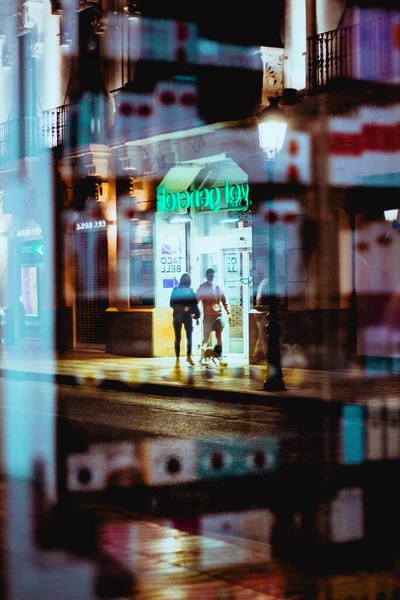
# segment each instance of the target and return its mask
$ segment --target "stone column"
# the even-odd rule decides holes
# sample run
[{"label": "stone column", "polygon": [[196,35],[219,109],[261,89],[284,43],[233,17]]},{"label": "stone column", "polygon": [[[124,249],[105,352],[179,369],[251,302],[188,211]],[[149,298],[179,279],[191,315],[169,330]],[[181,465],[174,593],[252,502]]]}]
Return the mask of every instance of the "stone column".
[{"label": "stone column", "polygon": [[[148,208],[145,197],[146,191],[142,181],[136,178],[136,171],[129,168],[116,176],[116,212],[117,222],[114,235],[115,239],[108,239],[116,246],[116,251],[111,259],[115,261],[115,279],[112,296],[110,300],[110,307],[107,312],[108,330],[106,344],[106,351],[115,354],[127,356],[149,357],[153,356],[153,307],[130,307],[130,238],[133,219],[139,218],[140,212]],[[113,235],[114,230],[110,229],[109,236]]]},{"label": "stone column", "polygon": [[305,89],[306,85],[306,40],[307,36],[306,13],[306,0],[290,0],[286,2],[285,21],[285,59],[283,63],[284,68],[285,88],[293,88],[299,90]]}]

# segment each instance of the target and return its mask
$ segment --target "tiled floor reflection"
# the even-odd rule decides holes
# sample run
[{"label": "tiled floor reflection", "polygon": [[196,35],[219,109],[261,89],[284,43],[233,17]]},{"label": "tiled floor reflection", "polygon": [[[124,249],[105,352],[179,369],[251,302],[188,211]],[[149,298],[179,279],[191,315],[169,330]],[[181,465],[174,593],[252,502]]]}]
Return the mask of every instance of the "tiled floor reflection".
[{"label": "tiled floor reflection", "polygon": [[[189,534],[168,526],[159,521],[157,523],[136,523],[107,525],[100,535],[104,551],[117,560],[126,568],[130,568],[135,574],[135,597],[148,598],[267,598],[268,576],[271,570],[269,546],[232,537],[228,540]],[[253,573],[253,568],[260,572]]]},{"label": "tiled floor reflection", "polygon": [[[274,556],[271,534],[274,522],[270,513],[265,509],[218,513],[185,519],[143,518],[110,506],[101,512],[93,503],[92,513],[98,516],[91,552],[84,556],[71,552],[61,548],[43,547],[35,534],[44,515],[34,511],[32,487],[20,482],[2,482],[0,487],[2,548],[1,597],[7,600],[27,598],[31,600],[57,599],[99,600],[103,598],[151,600],[234,600],[241,599],[270,600],[351,600],[400,600],[400,559],[393,555],[390,566],[383,564],[374,568],[372,563],[361,569],[348,567],[335,572],[335,564],[325,565],[325,569],[302,568],[293,561],[288,562]],[[79,536],[79,530],[71,519],[66,525]],[[11,497],[13,505],[7,504]]]}]

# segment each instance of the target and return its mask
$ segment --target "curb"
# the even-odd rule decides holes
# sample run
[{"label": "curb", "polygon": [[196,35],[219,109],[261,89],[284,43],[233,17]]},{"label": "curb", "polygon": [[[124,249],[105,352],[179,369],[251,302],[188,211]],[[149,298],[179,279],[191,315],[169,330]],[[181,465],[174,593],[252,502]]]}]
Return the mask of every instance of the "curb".
[{"label": "curb", "polygon": [[[336,409],[350,403],[339,400],[325,400],[319,397],[300,395],[288,395],[284,392],[279,393],[267,392],[260,389],[253,392],[194,386],[170,383],[130,383],[115,379],[105,378],[97,383],[86,386],[103,390],[127,392],[143,395],[155,395],[170,398],[182,398],[198,400],[209,400],[235,404],[266,406],[279,408],[296,409],[304,413],[305,411],[326,410]],[[81,388],[84,385],[77,376],[69,374],[40,373],[31,371],[23,371],[12,369],[0,369],[0,377],[15,381],[36,381]]]}]

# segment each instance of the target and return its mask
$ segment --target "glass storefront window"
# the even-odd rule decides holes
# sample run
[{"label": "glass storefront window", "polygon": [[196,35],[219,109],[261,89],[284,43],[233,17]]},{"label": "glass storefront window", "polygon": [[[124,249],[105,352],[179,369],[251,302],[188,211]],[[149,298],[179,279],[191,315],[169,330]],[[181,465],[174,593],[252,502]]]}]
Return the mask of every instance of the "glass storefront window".
[{"label": "glass storefront window", "polygon": [[202,237],[214,236],[229,235],[241,228],[251,226],[251,215],[250,211],[227,211],[211,212],[201,212],[197,213],[197,220],[198,234]]},{"label": "glass storefront window", "polygon": [[21,266],[21,299],[26,315],[35,317],[39,316],[38,297],[38,280],[37,273],[38,269],[37,266]]},{"label": "glass storefront window", "polygon": [[165,220],[165,215],[157,215],[157,229],[155,253],[156,307],[168,307],[172,289],[178,285],[181,276],[187,269],[187,251],[186,247],[187,231],[185,223],[173,223]]},{"label": "glass storefront window", "polygon": [[154,215],[146,212],[140,219],[135,220],[130,223],[129,270],[130,278],[130,306],[154,306]]}]

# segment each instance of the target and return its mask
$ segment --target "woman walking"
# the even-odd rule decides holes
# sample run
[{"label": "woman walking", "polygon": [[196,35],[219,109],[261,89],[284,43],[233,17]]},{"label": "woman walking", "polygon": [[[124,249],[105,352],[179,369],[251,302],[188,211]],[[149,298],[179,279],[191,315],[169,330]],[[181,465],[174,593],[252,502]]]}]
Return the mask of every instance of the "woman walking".
[{"label": "woman walking", "polygon": [[186,339],[187,353],[186,360],[191,365],[195,365],[192,356],[192,345],[193,317],[198,325],[200,314],[196,295],[194,291],[191,287],[191,278],[189,273],[184,273],[181,277],[179,285],[173,289],[170,301],[170,305],[173,310],[173,324],[175,336],[174,346],[176,359],[176,366],[179,366],[181,340],[182,326],[184,326],[186,334]]}]

